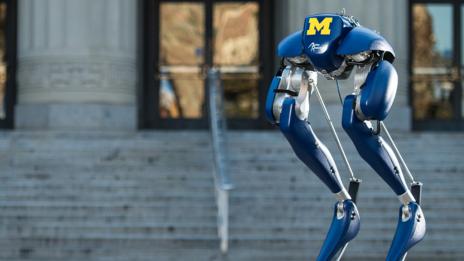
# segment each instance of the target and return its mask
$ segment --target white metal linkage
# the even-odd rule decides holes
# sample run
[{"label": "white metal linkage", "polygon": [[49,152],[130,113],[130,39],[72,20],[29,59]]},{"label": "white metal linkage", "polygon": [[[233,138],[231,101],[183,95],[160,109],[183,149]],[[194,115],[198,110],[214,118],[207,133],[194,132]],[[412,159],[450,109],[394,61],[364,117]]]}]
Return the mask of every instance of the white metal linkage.
[{"label": "white metal linkage", "polygon": [[348,244],[347,242],[341,250],[337,258],[336,257],[336,261],[340,261],[344,254],[344,253],[346,250],[348,246]]},{"label": "white metal linkage", "polygon": [[322,97],[317,86],[317,84],[309,83],[312,84],[318,98],[320,104],[322,108],[325,115],[326,120],[331,130],[331,132],[337,144],[337,146],[341,154],[352,180],[357,180],[355,177],[350,164],[348,160],[345,152],[343,148],[341,143],[334,126],[329,114]]},{"label": "white metal linkage", "polygon": [[218,234],[220,241],[220,249],[223,254],[228,253],[229,208],[229,192],[233,187],[233,185],[228,174],[226,149],[227,143],[226,135],[227,129],[226,120],[224,116],[223,95],[223,90],[220,78],[220,71],[214,68],[209,69],[207,74],[209,102],[210,129],[214,158],[214,178],[216,202],[217,206],[217,216]]},{"label": "white metal linkage", "polygon": [[381,127],[385,133],[391,144],[394,150],[394,151],[399,159],[410,179],[414,184],[416,182],[413,176],[403,158],[396,145],[387,128],[385,124],[381,120],[380,125]]}]

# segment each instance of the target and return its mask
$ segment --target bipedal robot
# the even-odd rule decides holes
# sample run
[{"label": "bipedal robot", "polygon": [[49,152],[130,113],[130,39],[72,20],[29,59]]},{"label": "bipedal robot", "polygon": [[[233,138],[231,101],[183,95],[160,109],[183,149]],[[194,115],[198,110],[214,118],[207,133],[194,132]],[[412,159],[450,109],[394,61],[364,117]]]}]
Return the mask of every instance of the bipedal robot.
[{"label": "bipedal robot", "polygon": [[[266,115],[269,121],[277,125],[291,145],[296,154],[329,188],[337,200],[331,225],[318,257],[318,261],[332,260],[337,254],[339,261],[350,240],[355,238],[360,228],[360,217],[355,202],[360,181],[354,176],[317,86],[317,73],[321,73],[326,79],[337,80],[346,79],[354,69],[354,93],[345,97],[343,104],[342,125],[363,159],[369,164],[394,191],[402,204],[400,208],[397,228],[386,261],[400,261],[405,259],[408,250],[424,238],[426,227],[425,219],[420,206],[421,182],[415,182],[404,161],[382,121],[387,117],[396,94],[398,79],[396,71],[392,65],[396,55],[389,43],[377,33],[362,26],[353,17],[330,13],[313,15],[306,18],[303,30],[288,36],[278,45],[278,54],[282,59],[282,65],[272,82],[268,92],[266,104]],[[350,187],[347,192],[340,178],[339,171],[327,147],[317,138],[308,120],[310,96],[315,91],[344,160],[351,175]],[[407,187],[397,156],[412,180],[411,190]],[[381,128],[390,141],[391,146],[380,137]],[[377,121],[376,129],[370,121]]]}]

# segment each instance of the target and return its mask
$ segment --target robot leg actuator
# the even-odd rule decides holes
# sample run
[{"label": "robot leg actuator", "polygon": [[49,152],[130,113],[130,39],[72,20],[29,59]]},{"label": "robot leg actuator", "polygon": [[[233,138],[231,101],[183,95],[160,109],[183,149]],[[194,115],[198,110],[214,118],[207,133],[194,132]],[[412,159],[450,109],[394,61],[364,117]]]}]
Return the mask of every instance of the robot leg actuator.
[{"label": "robot leg actuator", "polygon": [[330,260],[348,244],[358,233],[360,226],[360,219],[357,207],[344,187],[340,179],[337,167],[328,149],[317,137],[306,119],[309,97],[311,90],[311,85],[317,78],[317,74],[299,69],[289,67],[284,70],[282,74],[275,77],[271,85],[268,96],[267,105],[267,114],[271,121],[278,124],[280,129],[292,147],[299,159],[315,173],[318,177],[330,190],[339,201],[335,204],[333,219],[327,235],[317,259],[319,261],[325,261]]},{"label": "robot leg actuator", "polygon": [[402,203],[400,209],[398,225],[386,261],[399,261],[403,260],[408,250],[423,239],[425,235],[426,226],[424,217],[421,208],[408,188],[403,177],[402,171],[396,156],[389,144],[385,142],[371,126],[369,120],[383,120],[387,115],[390,109],[397,87],[397,79],[396,72],[391,64],[386,61],[380,61],[369,73],[363,86],[357,95],[350,95],[346,97],[343,106],[342,124],[344,129],[352,140],[360,155],[381,177],[392,189]]}]

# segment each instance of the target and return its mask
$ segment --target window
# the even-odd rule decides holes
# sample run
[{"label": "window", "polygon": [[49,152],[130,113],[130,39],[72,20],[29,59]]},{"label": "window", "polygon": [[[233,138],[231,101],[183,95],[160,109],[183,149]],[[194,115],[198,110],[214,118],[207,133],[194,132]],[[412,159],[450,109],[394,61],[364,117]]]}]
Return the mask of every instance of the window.
[{"label": "window", "polygon": [[412,32],[410,53],[411,77],[410,92],[413,111],[413,127],[417,130],[431,129],[442,130],[464,130],[464,114],[462,88],[463,78],[463,69],[464,60],[462,50],[464,46],[463,31],[463,10],[464,1],[460,0],[426,1],[412,0],[410,6],[410,28]]},{"label": "window", "polygon": [[233,128],[259,128],[268,126],[264,119],[264,107],[267,85],[272,77],[273,43],[271,32],[271,1],[260,0],[241,1],[225,0],[221,1],[201,0],[180,1],[176,0],[162,0],[154,1],[146,0],[145,5],[145,73],[140,114],[142,128],[208,128],[206,81],[205,77],[207,69],[213,67],[220,69],[225,99],[225,110],[229,125]]}]

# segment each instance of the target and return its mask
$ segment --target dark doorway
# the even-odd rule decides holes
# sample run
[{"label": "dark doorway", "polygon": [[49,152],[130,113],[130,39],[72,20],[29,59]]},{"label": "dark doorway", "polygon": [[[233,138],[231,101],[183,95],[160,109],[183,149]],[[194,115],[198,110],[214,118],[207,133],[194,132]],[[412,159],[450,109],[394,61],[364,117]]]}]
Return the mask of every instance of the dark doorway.
[{"label": "dark doorway", "polygon": [[269,126],[264,119],[264,105],[267,86],[272,76],[273,46],[271,15],[272,1],[259,0],[243,1],[226,0],[222,1],[198,0],[189,1],[165,0],[151,1],[147,0],[144,7],[145,45],[145,71],[143,92],[141,96],[140,120],[142,128],[166,128],[195,129],[208,127],[205,78],[207,70],[212,67],[219,68],[224,87],[225,103],[225,110],[229,126],[233,128],[261,128]]},{"label": "dark doorway", "polygon": [[14,125],[13,119],[14,117],[14,107],[16,100],[16,48],[17,8],[17,1],[11,0],[0,0],[0,128],[6,128],[11,129]]}]

